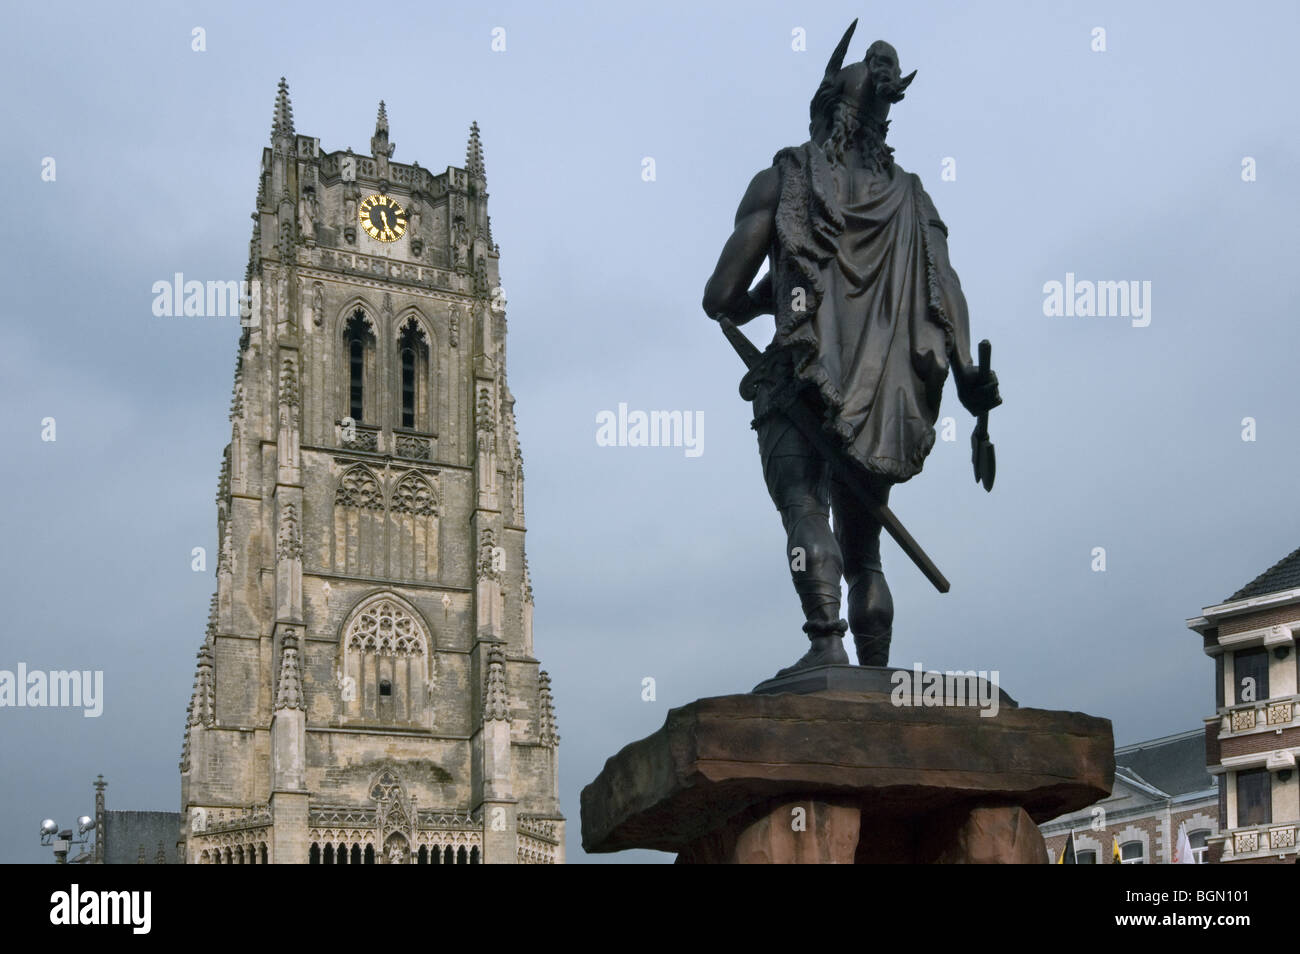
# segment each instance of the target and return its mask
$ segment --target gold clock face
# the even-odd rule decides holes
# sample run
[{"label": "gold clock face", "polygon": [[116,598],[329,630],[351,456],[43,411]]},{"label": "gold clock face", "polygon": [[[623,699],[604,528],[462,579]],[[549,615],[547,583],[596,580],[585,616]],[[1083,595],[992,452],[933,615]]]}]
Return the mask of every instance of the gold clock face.
[{"label": "gold clock face", "polygon": [[386,195],[370,195],[359,205],[359,217],[361,225],[371,238],[384,242],[394,242],[403,235],[407,225],[407,213],[395,200]]}]

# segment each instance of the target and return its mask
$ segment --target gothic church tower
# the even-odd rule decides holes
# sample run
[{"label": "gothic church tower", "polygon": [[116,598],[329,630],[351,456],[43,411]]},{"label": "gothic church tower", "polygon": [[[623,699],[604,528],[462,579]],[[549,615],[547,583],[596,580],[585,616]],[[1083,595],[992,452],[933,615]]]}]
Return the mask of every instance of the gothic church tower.
[{"label": "gothic church tower", "polygon": [[506,326],[478,127],[472,125],[465,164],[440,173],[395,162],[383,103],[367,155],[322,151],[318,140],[295,132],[287,85],[280,80],[270,144],[263,152],[248,270],[251,306],[243,320],[230,417],[233,431],[222,462],[217,503],[220,550],[216,591],[198,665],[181,760],[184,859],[190,863],[561,863],[565,832],[557,792],[557,731],[549,682],[533,652],[531,588],[526,560],[522,461],[506,374]]}]

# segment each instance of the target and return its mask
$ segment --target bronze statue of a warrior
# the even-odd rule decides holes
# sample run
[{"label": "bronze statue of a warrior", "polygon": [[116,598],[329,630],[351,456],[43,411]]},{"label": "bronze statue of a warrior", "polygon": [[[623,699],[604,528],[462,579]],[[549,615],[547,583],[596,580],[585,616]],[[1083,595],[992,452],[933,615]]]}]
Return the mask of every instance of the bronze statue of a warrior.
[{"label": "bronze statue of a warrior", "polygon": [[[735,227],[705,288],[703,306],[743,351],[745,341],[734,327],[762,314],[775,314],[776,336],[761,356],[754,350],[741,392],[752,399],[764,478],[787,531],[787,553],[811,648],[781,675],[820,665],[849,663],[841,639],[851,628],[860,665],[887,665],[894,606],[880,563],[880,531],[884,525],[943,591],[948,584],[887,510],[890,488],[918,474],[934,443],[942,389],[951,367],[960,402],[981,421],[974,436],[976,479],[992,486],[992,445],[987,443],[986,412],[1001,403],[996,376],[987,367],[987,345],[981,345],[981,367],[971,361],[967,305],[947,252],[947,230],[917,176],[899,169],[885,140],[890,106],[902,99],[916,72],[902,77],[895,48],[881,40],[870,45],[862,62],[842,67],[856,19],[835,50],[811,105],[810,140],[782,151],[752,181],[737,211]],[[841,576],[848,583],[848,621],[840,618]],[[770,269],[757,285],[750,287],[765,257]]]}]

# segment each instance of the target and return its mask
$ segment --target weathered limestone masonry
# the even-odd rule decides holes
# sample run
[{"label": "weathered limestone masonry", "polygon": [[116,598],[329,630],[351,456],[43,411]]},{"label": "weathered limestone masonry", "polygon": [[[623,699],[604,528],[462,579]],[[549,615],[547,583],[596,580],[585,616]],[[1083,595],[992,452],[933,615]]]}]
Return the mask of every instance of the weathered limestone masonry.
[{"label": "weathered limestone masonry", "polygon": [[[522,461],[506,374],[506,322],[477,124],[471,128],[465,165],[435,175],[417,164],[395,164],[382,102],[369,156],[321,152],[319,140],[295,133],[287,86],[280,81],[269,148],[264,149],[248,268],[254,306],[241,335],[231,411],[232,436],[222,462],[217,500],[220,555],[209,623],[201,648],[181,759],[182,855],[188,863],[562,863],[565,831],[557,790],[557,730],[548,676],[533,653],[531,588],[526,560]],[[392,232],[374,237],[364,217],[378,198],[391,216]]]}]

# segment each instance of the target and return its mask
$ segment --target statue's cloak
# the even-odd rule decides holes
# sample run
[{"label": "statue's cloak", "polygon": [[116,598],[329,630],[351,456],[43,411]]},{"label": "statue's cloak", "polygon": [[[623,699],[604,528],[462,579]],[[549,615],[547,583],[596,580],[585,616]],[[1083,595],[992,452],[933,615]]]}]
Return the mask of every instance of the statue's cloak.
[{"label": "statue's cloak", "polygon": [[757,378],[756,424],[791,399],[807,400],[820,411],[825,431],[850,460],[868,472],[898,483],[918,474],[935,440],[934,429],[953,342],[968,357],[968,318],[958,279],[947,263],[946,229],[917,177],[890,163],[881,171],[852,170],[853,188],[843,167],[832,166],[820,148],[808,143],[780,151],[773,160],[782,180],[771,255],[776,332]]}]

